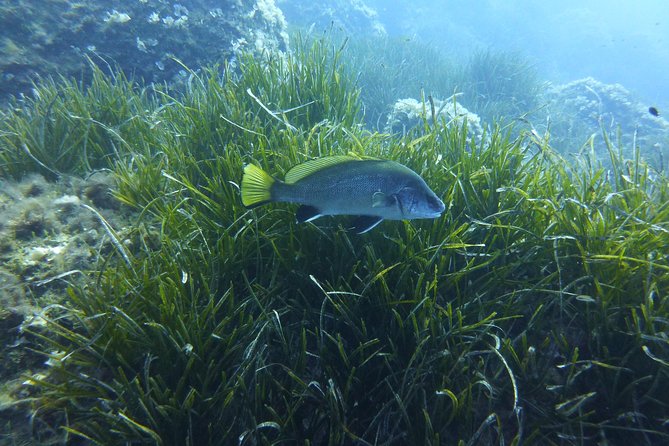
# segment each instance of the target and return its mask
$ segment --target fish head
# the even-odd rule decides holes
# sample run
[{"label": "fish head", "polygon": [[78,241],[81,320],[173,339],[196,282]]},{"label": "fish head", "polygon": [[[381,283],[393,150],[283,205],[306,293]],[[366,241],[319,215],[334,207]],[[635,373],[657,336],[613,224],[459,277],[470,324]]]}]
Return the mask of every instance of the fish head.
[{"label": "fish head", "polygon": [[395,196],[403,219],[436,218],[440,216],[445,211],[445,206],[442,200],[438,198],[434,192],[426,185],[419,184],[406,186],[399,190]]}]

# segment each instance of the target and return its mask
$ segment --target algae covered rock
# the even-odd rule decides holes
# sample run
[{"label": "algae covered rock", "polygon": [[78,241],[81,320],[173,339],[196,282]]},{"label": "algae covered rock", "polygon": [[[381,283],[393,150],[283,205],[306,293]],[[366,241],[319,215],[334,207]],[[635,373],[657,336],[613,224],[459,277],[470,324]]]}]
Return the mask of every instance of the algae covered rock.
[{"label": "algae covered rock", "polygon": [[653,131],[664,131],[669,130],[669,123],[665,120],[652,115],[648,111],[648,106],[639,102],[626,88],[619,84],[606,84],[591,77],[587,77],[561,85],[554,86],[551,95],[554,102],[567,108],[585,122],[593,126],[599,126],[600,122],[607,127],[621,126],[621,130],[626,133],[631,133],[640,126]]},{"label": "algae covered rock", "polygon": [[466,122],[469,133],[475,136],[476,141],[482,141],[484,131],[479,116],[471,112],[457,102],[454,96],[444,100],[432,99],[432,104],[429,102],[421,102],[412,98],[407,98],[396,101],[388,117],[385,131],[392,133],[404,133],[424,122],[433,123],[432,108],[434,106],[434,118],[439,122],[443,121],[450,125],[461,126]]},{"label": "algae covered rock", "polygon": [[206,65],[232,59],[237,51],[246,50],[260,54],[266,51],[286,50],[288,43],[285,19],[273,0],[224,0],[217,2],[194,0],[182,3],[151,0],[98,2],[85,0],[80,2],[23,0],[19,2],[5,2],[0,8],[0,27],[3,31],[0,41],[0,96],[26,93],[35,77],[56,74],[79,76],[88,58],[101,65],[118,65],[122,70],[148,82],[169,81],[185,71],[174,59],[193,69]]},{"label": "algae covered rock", "polygon": [[386,28],[379,19],[379,15],[376,9],[366,4],[364,0],[327,0],[323,1],[303,0],[278,0],[279,5],[285,13],[290,23],[308,27],[312,25],[319,31],[334,26],[347,33],[359,35],[386,35]]},{"label": "algae covered rock", "polygon": [[[111,176],[104,173],[99,173],[86,179],[69,178],[56,182],[49,182],[39,175],[29,175],[19,182],[0,180],[0,211],[4,218],[0,226],[0,307],[28,313],[33,305],[44,306],[52,302],[60,302],[64,297],[64,289],[94,269],[100,254],[111,251],[110,243],[99,217],[93,212],[81,205],[91,206],[105,218],[107,222],[120,230],[127,225],[128,217],[102,186],[111,184]],[[95,195],[89,192],[95,190]]]},{"label": "algae covered rock", "polygon": [[[548,95],[552,126],[552,134],[557,146],[567,151],[575,152],[590,135],[595,135],[594,149],[602,159],[608,156],[601,135],[602,130],[615,136],[620,130],[623,146],[629,152],[634,147],[638,147],[645,158],[657,162],[667,157],[669,138],[669,122],[661,116],[655,116],[648,112],[648,105],[641,102],[629,91],[620,84],[607,84],[590,77],[559,85],[553,86]],[[632,153],[625,152],[625,156],[632,157]]]}]

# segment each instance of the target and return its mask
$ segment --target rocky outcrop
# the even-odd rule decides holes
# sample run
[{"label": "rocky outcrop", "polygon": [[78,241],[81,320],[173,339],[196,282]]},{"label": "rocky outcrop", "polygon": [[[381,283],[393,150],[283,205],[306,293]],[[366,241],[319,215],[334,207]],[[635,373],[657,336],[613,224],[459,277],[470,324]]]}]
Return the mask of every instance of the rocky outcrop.
[{"label": "rocky outcrop", "polygon": [[[388,117],[385,131],[392,133],[404,133],[424,122],[432,124],[433,120],[432,113],[432,104],[426,100],[424,103],[412,98],[407,98],[396,101]],[[454,96],[444,100],[433,99],[434,111],[434,118],[439,122],[445,122],[449,125],[462,126],[466,121],[469,134],[473,134],[478,142],[482,140],[484,132],[479,116],[471,112],[457,102]]]},{"label": "rocky outcrop", "polygon": [[120,1],[116,0],[102,2],[89,0],[74,2],[61,0],[45,2],[40,0],[23,0],[5,3],[0,8],[0,27],[3,31],[0,40],[0,97],[27,92],[37,76],[51,75],[80,76],[89,59],[99,64],[116,65],[127,73],[146,81],[169,81],[183,72],[183,67],[175,59],[192,68],[232,59],[237,51],[248,50],[260,54],[266,51],[285,50],[288,45],[285,18],[273,0],[223,0],[215,3],[219,6],[212,9],[213,2],[202,0],[192,0],[185,4],[155,0]]},{"label": "rocky outcrop", "polygon": [[664,165],[669,154],[669,122],[661,116],[655,116],[649,113],[649,104],[642,103],[630,92],[620,84],[606,84],[591,77],[587,77],[566,84],[553,86],[548,92],[548,110],[550,118],[552,139],[561,150],[567,152],[576,152],[590,136],[594,134],[593,147],[599,159],[607,159],[609,155],[601,136],[603,130],[615,138],[620,130],[621,141],[613,141],[616,147],[621,143],[625,156],[631,159],[635,147],[639,148],[643,157],[659,167]]},{"label": "rocky outcrop", "polygon": [[313,26],[319,33],[332,27],[343,30],[345,34],[364,35],[386,35],[386,30],[379,18],[378,12],[361,0],[326,0],[322,1],[304,0],[276,0],[290,23],[305,27]]}]

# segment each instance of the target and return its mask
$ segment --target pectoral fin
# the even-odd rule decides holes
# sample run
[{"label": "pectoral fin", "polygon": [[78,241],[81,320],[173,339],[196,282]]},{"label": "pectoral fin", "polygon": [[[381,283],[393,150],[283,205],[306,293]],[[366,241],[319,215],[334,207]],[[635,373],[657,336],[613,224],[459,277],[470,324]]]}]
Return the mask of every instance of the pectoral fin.
[{"label": "pectoral fin", "polygon": [[322,216],[321,211],[317,208],[313,206],[305,205],[301,205],[296,212],[296,218],[298,223],[308,222],[316,219]]},{"label": "pectoral fin", "polygon": [[369,231],[379,224],[383,219],[382,217],[374,216],[359,216],[354,220],[353,224],[353,228],[356,233],[360,234],[365,233]]}]

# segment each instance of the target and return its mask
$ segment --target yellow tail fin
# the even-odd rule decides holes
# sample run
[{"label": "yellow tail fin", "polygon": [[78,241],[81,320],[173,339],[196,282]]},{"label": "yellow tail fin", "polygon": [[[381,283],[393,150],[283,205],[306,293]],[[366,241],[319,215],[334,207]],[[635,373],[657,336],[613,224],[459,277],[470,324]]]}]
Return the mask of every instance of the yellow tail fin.
[{"label": "yellow tail fin", "polygon": [[258,166],[251,164],[247,164],[244,169],[241,185],[241,196],[243,205],[247,207],[255,207],[266,203],[272,201],[271,190],[275,180]]}]

